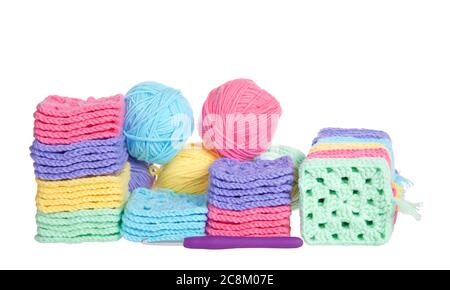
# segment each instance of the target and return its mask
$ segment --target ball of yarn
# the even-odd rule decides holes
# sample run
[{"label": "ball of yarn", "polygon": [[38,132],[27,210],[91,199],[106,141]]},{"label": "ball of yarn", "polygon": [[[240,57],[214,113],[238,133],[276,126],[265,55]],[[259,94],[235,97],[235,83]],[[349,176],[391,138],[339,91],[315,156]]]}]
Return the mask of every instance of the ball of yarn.
[{"label": "ball of yarn", "polygon": [[299,168],[306,156],[301,151],[291,147],[283,145],[273,145],[268,150],[257,157],[259,159],[268,160],[272,160],[277,159],[283,156],[288,156],[292,159],[294,166],[294,181],[292,191],[292,208],[296,210],[299,206],[299,188],[298,184],[299,172]]},{"label": "ball of yarn", "polygon": [[188,102],[179,91],[156,82],[144,82],[133,87],[126,95],[126,111],[124,129],[124,133],[126,137],[129,154],[133,157],[139,160],[159,164],[164,164],[168,162],[176,155],[193,132],[194,125],[192,110]]},{"label": "ball of yarn", "polygon": [[151,188],[154,180],[154,176],[150,173],[149,169],[151,165],[143,161],[139,161],[135,159],[130,157],[128,161],[129,161],[131,168],[131,173],[130,180],[128,185],[128,189],[130,193],[134,191],[137,188],[143,187],[147,188]]},{"label": "ball of yarn", "polygon": [[211,164],[219,157],[215,152],[206,149],[200,144],[196,143],[185,146],[173,160],[163,166],[159,171],[155,187],[162,188],[168,188],[179,193],[202,194],[207,191],[209,175],[208,170]]},{"label": "ball of yarn", "polygon": [[247,79],[236,79],[228,82],[210,92],[203,106],[201,123],[199,128],[200,134],[206,146],[216,151],[222,156],[240,160],[250,160],[266,150],[269,146],[276,129],[277,122],[282,112],[279,102],[270,94],[261,88],[252,81]]}]

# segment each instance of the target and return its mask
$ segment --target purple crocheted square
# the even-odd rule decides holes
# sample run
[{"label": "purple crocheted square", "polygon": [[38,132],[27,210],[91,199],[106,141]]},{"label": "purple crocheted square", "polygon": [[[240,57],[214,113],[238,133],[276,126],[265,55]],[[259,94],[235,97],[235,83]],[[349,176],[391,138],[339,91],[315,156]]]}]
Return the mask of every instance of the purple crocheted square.
[{"label": "purple crocheted square", "polygon": [[376,130],[364,129],[356,129],[350,128],[352,129],[336,128],[326,128],[319,131],[318,135],[313,141],[313,145],[315,145],[319,139],[330,137],[350,137],[366,139],[368,138],[379,139],[386,139],[391,140],[389,135],[385,132]]},{"label": "purple crocheted square", "polygon": [[294,168],[292,160],[287,156],[285,156],[274,160],[262,160],[260,159],[252,161],[240,161],[227,158],[221,158],[217,160],[210,166],[209,170],[210,176],[215,179],[227,182],[240,183],[247,183],[262,180],[270,180],[292,175]]},{"label": "purple crocheted square", "polygon": [[209,180],[209,184],[218,188],[225,189],[236,190],[234,189],[247,190],[254,189],[264,187],[276,187],[281,186],[288,185],[292,186],[294,179],[294,175],[292,174],[273,179],[263,180],[257,180],[245,183],[233,182],[229,182],[218,179],[217,180],[214,176],[210,176]]},{"label": "purple crocheted square", "polygon": [[34,141],[31,147],[31,156],[34,161],[35,174],[39,179],[54,180],[76,178],[95,175],[105,175],[118,173],[124,166],[128,158],[124,137],[113,138],[102,140],[96,140],[84,141],[66,145],[49,145]]},{"label": "purple crocheted square", "polygon": [[251,201],[235,203],[225,202],[219,201],[215,199],[208,198],[208,202],[218,208],[229,210],[244,210],[261,207],[271,207],[287,205],[291,205],[291,199],[290,195],[283,198],[277,198],[268,200],[256,201]]}]

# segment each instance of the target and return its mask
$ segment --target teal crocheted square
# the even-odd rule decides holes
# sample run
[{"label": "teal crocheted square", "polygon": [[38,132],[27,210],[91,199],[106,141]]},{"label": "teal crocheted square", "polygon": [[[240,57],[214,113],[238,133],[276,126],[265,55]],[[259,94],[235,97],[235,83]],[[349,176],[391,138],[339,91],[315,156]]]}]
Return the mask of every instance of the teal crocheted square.
[{"label": "teal crocheted square", "polygon": [[395,206],[391,184],[390,169],[385,159],[379,158],[369,158],[339,159],[307,159],[300,168],[300,190],[302,235],[307,244],[318,245],[378,245],[386,243],[390,238],[393,228],[393,222],[395,211]]}]

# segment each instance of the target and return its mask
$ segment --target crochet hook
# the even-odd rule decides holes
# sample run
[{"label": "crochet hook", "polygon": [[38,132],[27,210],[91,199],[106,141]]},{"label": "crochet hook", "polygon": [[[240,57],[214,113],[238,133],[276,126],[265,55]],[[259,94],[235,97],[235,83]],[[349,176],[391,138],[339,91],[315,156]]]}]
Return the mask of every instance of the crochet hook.
[{"label": "crochet hook", "polygon": [[247,248],[300,248],[303,244],[303,239],[296,237],[237,237],[215,236],[203,236],[199,237],[193,237],[185,238],[183,244],[185,248],[196,249],[224,249]]}]

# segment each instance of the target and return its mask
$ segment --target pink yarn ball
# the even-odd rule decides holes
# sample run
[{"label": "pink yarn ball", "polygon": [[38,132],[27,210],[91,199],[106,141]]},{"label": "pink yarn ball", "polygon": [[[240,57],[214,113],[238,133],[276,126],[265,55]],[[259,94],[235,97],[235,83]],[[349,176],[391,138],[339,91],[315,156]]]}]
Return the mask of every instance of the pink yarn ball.
[{"label": "pink yarn ball", "polygon": [[232,158],[238,160],[248,160],[252,159],[269,148],[271,141],[276,129],[278,120],[281,115],[282,111],[280,104],[272,95],[259,87],[256,83],[251,80],[245,79],[236,79],[228,82],[211,91],[208,96],[203,106],[199,129],[200,134],[206,147],[214,150],[222,156]]}]

